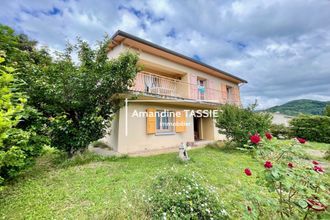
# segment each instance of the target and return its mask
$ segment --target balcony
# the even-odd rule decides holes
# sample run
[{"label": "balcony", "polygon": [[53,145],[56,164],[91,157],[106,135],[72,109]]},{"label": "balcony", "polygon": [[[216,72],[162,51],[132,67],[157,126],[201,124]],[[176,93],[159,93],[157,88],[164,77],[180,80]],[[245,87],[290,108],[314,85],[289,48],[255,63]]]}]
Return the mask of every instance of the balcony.
[{"label": "balcony", "polygon": [[216,103],[223,104],[227,103],[240,105],[239,99],[237,102],[234,98],[227,98],[227,94],[219,90],[205,87],[201,87],[196,84],[187,83],[181,80],[163,76],[157,75],[153,73],[147,72],[139,72],[136,77],[134,87],[130,89],[137,92],[141,92],[156,95],[172,97],[194,100],[198,101],[211,102]]}]

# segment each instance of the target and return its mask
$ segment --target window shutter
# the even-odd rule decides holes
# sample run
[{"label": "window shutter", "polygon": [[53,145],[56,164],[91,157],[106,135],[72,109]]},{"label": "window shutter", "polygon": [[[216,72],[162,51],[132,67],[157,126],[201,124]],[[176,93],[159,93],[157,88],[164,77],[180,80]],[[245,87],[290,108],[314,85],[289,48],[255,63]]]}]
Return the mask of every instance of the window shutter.
[{"label": "window shutter", "polygon": [[235,85],[234,90],[234,100],[236,105],[240,105],[240,94],[239,87],[236,87]]},{"label": "window shutter", "polygon": [[[176,112],[175,123],[176,121],[175,131],[178,133],[185,132],[186,128],[186,124],[185,126],[186,120],[186,112],[184,111],[178,111]],[[180,114],[177,113],[180,112]]]},{"label": "window shutter", "polygon": [[190,74],[190,98],[193,99],[197,99],[197,76],[194,74]]},{"label": "window shutter", "polygon": [[214,81],[210,80],[207,81],[208,88],[209,88],[207,92],[209,92],[205,95],[207,95],[206,99],[213,101],[215,100],[215,93],[214,89],[215,89],[214,85]]},{"label": "window shutter", "polygon": [[147,111],[147,127],[146,125],[147,130],[147,134],[155,134],[156,132],[156,109],[154,108],[148,108]]},{"label": "window shutter", "polygon": [[221,91],[222,103],[224,103],[224,105],[227,101],[227,87],[225,83],[221,83]]}]

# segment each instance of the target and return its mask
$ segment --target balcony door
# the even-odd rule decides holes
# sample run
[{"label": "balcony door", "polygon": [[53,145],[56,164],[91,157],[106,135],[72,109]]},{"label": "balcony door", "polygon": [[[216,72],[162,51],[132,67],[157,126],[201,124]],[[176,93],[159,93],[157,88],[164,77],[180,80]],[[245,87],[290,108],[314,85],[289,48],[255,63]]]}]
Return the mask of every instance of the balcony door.
[{"label": "balcony door", "polygon": [[198,99],[201,100],[205,100],[205,96],[206,84],[206,80],[204,79],[197,79],[198,95]]}]

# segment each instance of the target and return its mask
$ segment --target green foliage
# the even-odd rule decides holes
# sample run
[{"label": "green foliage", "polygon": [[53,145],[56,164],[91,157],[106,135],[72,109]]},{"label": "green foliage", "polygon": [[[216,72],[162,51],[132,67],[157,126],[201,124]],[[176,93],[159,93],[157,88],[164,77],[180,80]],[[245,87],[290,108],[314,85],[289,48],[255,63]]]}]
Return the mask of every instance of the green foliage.
[{"label": "green foliage", "polygon": [[224,134],[231,140],[237,142],[241,147],[248,142],[250,134],[258,133],[263,135],[267,131],[268,131],[271,124],[272,115],[265,113],[258,113],[253,111],[255,106],[251,106],[245,109],[232,105],[227,104],[220,107],[218,115],[216,119],[216,125],[219,129],[219,134]]},{"label": "green foliage", "polygon": [[294,136],[304,138],[308,140],[309,141],[313,141],[326,143],[330,143],[330,117],[326,116],[316,116],[302,115],[295,118],[290,121],[291,127],[292,132]]},{"label": "green foliage", "polygon": [[198,179],[199,177],[194,174],[189,175],[172,169],[171,171],[163,172],[157,176],[150,190],[148,198],[145,199],[149,206],[151,215],[153,219],[213,219],[227,219],[228,215],[221,202],[214,187],[209,187],[202,185]]},{"label": "green foliage", "polygon": [[15,88],[14,77],[12,73],[14,69],[1,64],[4,62],[4,58],[0,57],[0,186],[5,180],[15,176],[25,167],[32,162],[32,158],[38,155],[39,149],[35,148],[31,143],[30,139],[32,135],[30,132],[17,128],[17,126],[22,117],[24,109],[24,103],[26,102],[26,98],[22,94],[15,92]]},{"label": "green foliage", "polygon": [[[53,60],[46,49],[37,50],[35,46],[37,42],[29,40],[25,35],[16,34],[10,27],[0,25],[0,50],[4,50],[8,57],[7,64],[17,69],[16,75],[19,82],[18,89],[28,95],[27,108],[18,126],[25,130],[32,130],[34,134],[34,141],[48,143],[67,152],[71,155],[78,150],[87,148],[88,144],[102,137],[104,133],[104,129],[111,120],[111,115],[119,109],[121,102],[117,99],[112,98],[114,94],[125,93],[132,84],[138,69],[136,64],[138,59],[137,55],[129,52],[123,54],[117,59],[109,60],[107,56],[109,39],[106,38],[93,48],[85,42],[79,39],[77,45],[68,45],[64,53],[57,53],[57,59]],[[78,56],[78,63],[73,60],[74,54]]]},{"label": "green foliage", "polygon": [[[274,193],[276,201],[273,201],[273,217],[284,219],[286,218],[301,219],[306,219],[307,216],[318,216],[319,219],[324,213],[325,207],[330,198],[327,192],[329,186],[323,173],[315,171],[315,168],[312,162],[307,162],[301,160],[302,154],[301,144],[294,140],[286,143],[282,142],[278,142],[271,140],[273,141],[262,142],[262,147],[261,145],[255,150],[257,159],[264,164],[267,161],[271,163],[272,167],[265,167],[263,172],[259,173],[257,179],[257,184],[266,187],[269,191]],[[269,202],[274,198],[267,198],[267,202],[260,197],[254,204],[253,210],[259,210],[258,216],[260,217],[266,215],[262,206]]]},{"label": "green foliage", "polygon": [[[137,63],[138,58],[136,54],[128,52],[121,55],[116,59],[110,60],[107,57],[107,49],[108,41],[106,38],[96,49],[92,49],[86,42],[79,40],[76,46],[68,46],[65,53],[59,55],[58,60],[53,64],[44,69],[45,73],[42,79],[40,79],[37,86],[39,91],[38,103],[41,103],[39,110],[49,115],[51,141],[52,145],[64,150],[71,155],[77,150],[86,148],[92,142],[103,137],[105,128],[111,120],[111,115],[117,111],[121,105],[121,101],[111,98],[114,94],[118,94],[127,92],[129,87],[133,86],[133,81],[138,70]],[[73,48],[76,48],[80,64],[76,65],[72,59]]]},{"label": "green foliage", "polygon": [[325,157],[324,158],[329,161],[330,161],[330,150],[328,150],[327,152],[326,150]]},{"label": "green foliage", "polygon": [[275,106],[265,110],[265,111],[270,112],[279,112],[286,115],[296,116],[302,113],[303,114],[322,115],[324,111],[325,107],[330,102],[325,102],[313,100],[302,99],[300,100],[294,100],[279,106]]},{"label": "green foliage", "polygon": [[330,117],[330,104],[328,104],[325,109],[324,111],[324,115]]},{"label": "green foliage", "polygon": [[273,136],[280,139],[287,139],[291,137],[291,132],[290,128],[285,126],[286,125],[280,124],[281,125],[276,124],[272,124],[270,127],[270,131]]}]

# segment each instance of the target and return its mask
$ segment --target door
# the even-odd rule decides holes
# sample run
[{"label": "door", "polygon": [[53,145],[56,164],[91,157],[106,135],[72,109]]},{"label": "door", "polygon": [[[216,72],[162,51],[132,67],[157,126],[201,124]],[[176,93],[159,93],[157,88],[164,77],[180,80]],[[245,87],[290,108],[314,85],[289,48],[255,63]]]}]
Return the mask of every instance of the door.
[{"label": "door", "polygon": [[195,117],[195,115],[193,119],[194,133],[194,140],[196,141],[201,140],[201,134],[200,130],[201,118],[199,117]]},{"label": "door", "polygon": [[198,85],[198,99],[201,100],[205,100],[205,87],[206,81],[204,80],[198,79],[197,83]]}]

